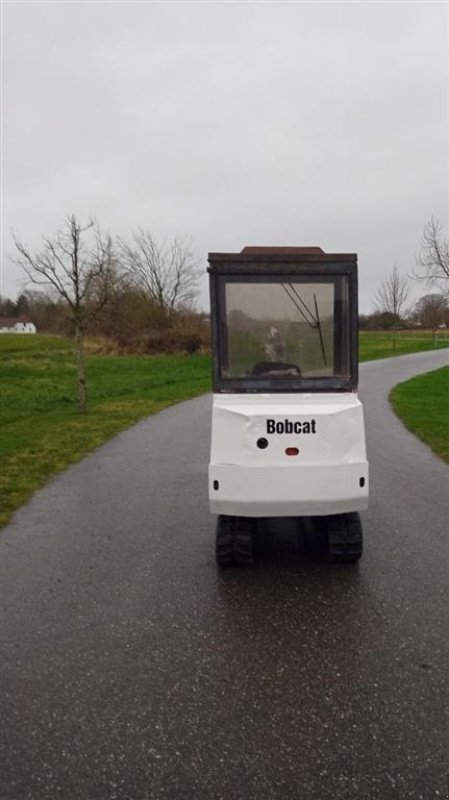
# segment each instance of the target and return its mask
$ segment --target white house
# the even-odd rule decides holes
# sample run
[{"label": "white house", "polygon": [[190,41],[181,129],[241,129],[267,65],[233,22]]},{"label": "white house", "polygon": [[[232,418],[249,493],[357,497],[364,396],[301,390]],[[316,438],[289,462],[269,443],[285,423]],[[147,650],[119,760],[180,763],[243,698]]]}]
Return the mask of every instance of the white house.
[{"label": "white house", "polygon": [[0,317],[0,333],[12,333],[31,334],[35,334],[37,330],[36,327],[29,317],[23,315],[16,318],[12,317]]}]

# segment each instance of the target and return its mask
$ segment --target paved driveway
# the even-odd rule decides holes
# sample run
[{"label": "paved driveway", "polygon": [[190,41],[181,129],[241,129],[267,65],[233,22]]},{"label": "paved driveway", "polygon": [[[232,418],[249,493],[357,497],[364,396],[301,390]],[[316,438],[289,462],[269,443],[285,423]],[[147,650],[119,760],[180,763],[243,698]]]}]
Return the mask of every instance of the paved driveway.
[{"label": "paved driveway", "polygon": [[367,552],[359,566],[327,566],[320,558],[320,543],[293,534],[291,524],[265,534],[254,569],[218,573],[214,564],[213,521],[208,515],[206,491],[210,397],[187,402],[139,423],[51,482],[28,503],[0,535],[0,578],[2,606],[0,637],[0,797],[4,800],[163,800],[375,800],[446,798],[449,791],[449,624],[448,467],[404,429],[390,410],[385,397],[392,384],[447,363],[447,353],[439,352],[369,363],[362,366],[362,396],[366,405],[372,500],[364,519]]}]

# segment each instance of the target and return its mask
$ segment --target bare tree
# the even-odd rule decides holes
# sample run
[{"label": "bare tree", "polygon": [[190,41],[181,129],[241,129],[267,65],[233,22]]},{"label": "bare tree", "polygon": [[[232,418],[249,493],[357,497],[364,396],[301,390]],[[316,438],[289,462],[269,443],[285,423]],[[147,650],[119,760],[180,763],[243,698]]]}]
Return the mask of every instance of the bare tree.
[{"label": "bare tree", "polygon": [[185,238],[177,236],[167,245],[160,245],[148,230],[140,228],[132,232],[131,243],[119,238],[119,250],[121,263],[128,278],[148,296],[152,299],[161,310],[170,311],[177,307],[190,304],[197,294],[200,270],[195,259],[191,243]]},{"label": "bare tree", "polygon": [[114,273],[114,259],[111,236],[102,233],[96,224],[91,220],[83,226],[74,214],[66,218],[64,228],[51,237],[43,237],[43,248],[39,251],[33,252],[13,234],[15,246],[20,256],[15,262],[24,270],[29,280],[34,284],[51,287],[67,307],[75,341],[74,351],[77,371],[77,386],[78,410],[84,414],[87,410],[87,385],[84,358],[84,339],[87,322],[107,303],[111,280]]},{"label": "bare tree", "polygon": [[441,294],[429,294],[420,298],[417,302],[415,306],[414,314],[418,322],[425,327],[435,330],[441,325],[445,324],[446,320],[449,316],[449,304],[447,299]]},{"label": "bare tree", "polygon": [[449,239],[444,239],[442,235],[442,227],[440,222],[432,216],[430,220],[425,225],[421,241],[421,248],[419,253],[416,257],[416,267],[413,277],[418,280],[424,282],[427,288],[434,288],[439,289],[448,299],[449,295]]},{"label": "bare tree", "polygon": [[393,348],[396,349],[396,329],[401,317],[404,312],[410,289],[406,278],[398,273],[398,269],[395,263],[392,272],[381,283],[374,295],[374,304],[377,311],[381,313],[387,313],[391,315],[393,324]]}]

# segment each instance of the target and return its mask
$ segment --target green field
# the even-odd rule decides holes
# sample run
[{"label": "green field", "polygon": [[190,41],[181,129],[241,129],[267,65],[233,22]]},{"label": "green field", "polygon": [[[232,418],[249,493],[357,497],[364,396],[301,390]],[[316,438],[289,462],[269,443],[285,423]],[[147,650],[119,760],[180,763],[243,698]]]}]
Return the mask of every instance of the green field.
[{"label": "green field", "polygon": [[425,442],[439,456],[449,464],[449,366],[415,377],[396,386],[390,394],[390,401],[395,411],[408,429]]},{"label": "green field", "polygon": [[395,344],[393,334],[389,331],[361,331],[359,335],[359,358],[360,362],[426,351],[430,349],[440,349],[449,346],[449,340],[447,331],[439,332],[436,336],[430,331],[398,331]]},{"label": "green field", "polygon": [[139,419],[180,401],[205,392],[210,388],[210,360],[208,356],[88,356],[86,362],[89,390],[89,414],[80,416],[75,407],[75,371],[69,341],[58,337],[9,335],[0,336],[0,525],[4,524],[16,508],[20,506],[35,489],[43,485],[49,477],[74,462],[121,430],[133,424]]},{"label": "green field", "polygon": [[[86,361],[89,386],[89,415],[78,415],[75,406],[75,374],[70,341],[59,337],[39,335],[25,336],[8,334],[0,337],[0,525],[5,524],[15,510],[51,476],[67,467],[120,431],[144,417],[180,401],[210,390],[210,357],[205,355],[190,356],[90,355]],[[391,334],[362,332],[360,336],[360,361],[394,355]],[[407,334],[398,336],[396,355],[435,348],[432,335],[419,332],[420,336]],[[447,341],[436,346],[449,345]]]}]

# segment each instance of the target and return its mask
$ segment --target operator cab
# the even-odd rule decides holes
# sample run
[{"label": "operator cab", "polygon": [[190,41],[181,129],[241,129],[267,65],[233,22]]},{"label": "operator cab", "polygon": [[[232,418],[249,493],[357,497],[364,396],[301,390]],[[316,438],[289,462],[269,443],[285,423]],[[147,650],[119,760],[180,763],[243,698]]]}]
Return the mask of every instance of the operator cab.
[{"label": "operator cab", "polygon": [[247,247],[239,254],[209,254],[210,269],[211,309],[213,325],[214,392],[324,392],[354,391],[357,387],[357,260],[353,254],[328,256],[319,248],[265,248]]}]

